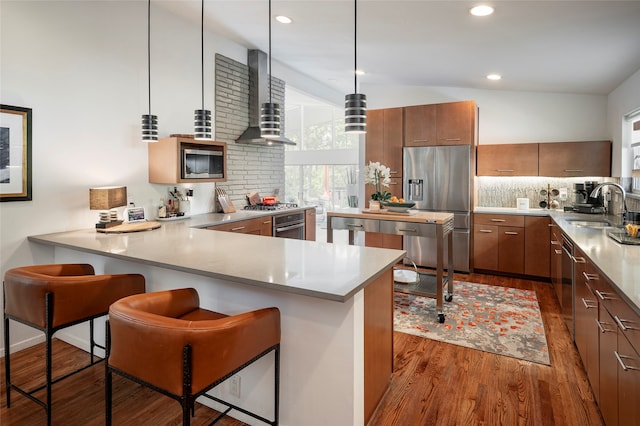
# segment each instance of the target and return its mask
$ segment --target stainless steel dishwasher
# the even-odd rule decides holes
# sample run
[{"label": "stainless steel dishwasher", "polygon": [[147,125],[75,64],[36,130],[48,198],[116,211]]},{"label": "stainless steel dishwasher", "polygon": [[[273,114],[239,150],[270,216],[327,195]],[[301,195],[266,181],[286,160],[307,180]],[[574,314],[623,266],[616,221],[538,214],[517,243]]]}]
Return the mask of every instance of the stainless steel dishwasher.
[{"label": "stainless steel dishwasher", "polygon": [[574,256],[573,258],[574,251],[573,244],[566,235],[562,234],[562,268],[561,272],[562,280],[562,299],[561,303],[562,315],[569,332],[572,340],[574,339],[574,309],[573,305],[574,297],[573,272]]}]

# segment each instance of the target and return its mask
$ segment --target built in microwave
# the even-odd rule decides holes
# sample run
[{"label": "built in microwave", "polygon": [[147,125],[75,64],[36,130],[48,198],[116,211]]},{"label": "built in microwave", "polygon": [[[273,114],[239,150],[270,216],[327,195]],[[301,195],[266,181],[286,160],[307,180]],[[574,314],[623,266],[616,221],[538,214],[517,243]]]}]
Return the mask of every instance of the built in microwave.
[{"label": "built in microwave", "polygon": [[219,179],[224,178],[224,152],[214,147],[206,148],[200,147],[198,148],[182,147],[182,157],[181,162],[182,166],[181,177],[184,179]]}]

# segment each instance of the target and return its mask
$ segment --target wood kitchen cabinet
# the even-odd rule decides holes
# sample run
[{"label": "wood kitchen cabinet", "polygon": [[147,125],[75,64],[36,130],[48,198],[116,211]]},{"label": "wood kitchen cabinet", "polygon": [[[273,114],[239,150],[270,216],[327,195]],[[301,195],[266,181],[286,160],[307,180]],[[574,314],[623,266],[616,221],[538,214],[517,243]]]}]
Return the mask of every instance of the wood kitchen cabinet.
[{"label": "wood kitchen cabinet", "polygon": [[266,236],[273,236],[272,216],[265,216],[258,218],[238,221],[211,226],[210,226],[205,229],[220,231],[233,232]]},{"label": "wood kitchen cabinet", "polygon": [[524,245],[525,249],[524,258],[524,274],[527,275],[548,278],[550,277],[550,227],[551,219],[547,216],[532,216],[526,215],[524,218],[525,231],[524,236]]},{"label": "wood kitchen cabinet", "polygon": [[599,306],[595,291],[595,286],[594,282],[600,279],[598,273],[588,261],[586,256],[579,248],[574,246],[574,331],[575,329],[574,340],[580,356],[594,395],[598,402],[600,393],[599,388],[600,379],[599,364],[599,346],[598,341],[600,332],[597,323],[599,316]]},{"label": "wood kitchen cabinet", "polygon": [[475,213],[474,218],[474,256],[473,261],[474,269],[491,270],[504,273],[519,274],[524,274],[524,258],[525,230],[524,215],[481,214]]},{"label": "wood kitchen cabinet", "polygon": [[477,176],[538,176],[538,143],[529,143],[525,144],[477,145]]},{"label": "wood kitchen cabinet", "polygon": [[[169,137],[167,138],[161,138],[155,143],[148,143],[148,170],[150,183],[172,184],[181,183],[216,182],[226,181],[227,173],[226,157],[227,147],[225,142],[194,140],[193,138],[179,137]],[[181,177],[182,152],[183,148],[212,149],[222,151],[223,167],[223,177],[214,179],[185,179]]]},{"label": "wood kitchen cabinet", "polygon": [[305,240],[314,241],[316,240],[316,212],[315,208],[310,208],[305,210]]},{"label": "wood kitchen cabinet", "polygon": [[[391,181],[388,188],[383,189],[400,198],[403,194],[402,183],[402,161],[403,157],[402,148],[404,131],[403,126],[403,108],[391,108],[387,109],[371,110],[367,111],[367,127],[365,157],[365,164],[372,162],[379,162],[390,168]],[[367,232],[365,236],[365,246],[398,249],[403,249],[403,236],[386,234]],[[370,185],[365,185],[365,207],[367,207],[372,194],[376,190]]]},{"label": "wood kitchen cabinet", "polygon": [[457,102],[411,106],[404,108],[404,146],[459,145],[476,145],[477,107],[475,101],[462,101]]},{"label": "wood kitchen cabinet", "polygon": [[581,176],[601,176],[606,177],[611,175],[611,141],[594,141],[592,142],[573,142],[551,143],[542,143],[538,144],[538,176],[566,177]]}]

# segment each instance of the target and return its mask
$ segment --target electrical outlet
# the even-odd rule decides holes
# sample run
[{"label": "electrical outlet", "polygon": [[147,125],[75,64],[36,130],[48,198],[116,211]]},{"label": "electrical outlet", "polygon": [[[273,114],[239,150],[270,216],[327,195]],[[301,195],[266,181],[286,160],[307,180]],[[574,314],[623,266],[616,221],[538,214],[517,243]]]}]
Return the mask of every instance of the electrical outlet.
[{"label": "electrical outlet", "polygon": [[566,188],[560,188],[559,190],[559,194],[560,200],[564,201],[567,200],[568,196],[568,189]]},{"label": "electrical outlet", "polygon": [[229,394],[237,398],[241,398],[241,379],[240,375],[234,375],[228,379]]}]

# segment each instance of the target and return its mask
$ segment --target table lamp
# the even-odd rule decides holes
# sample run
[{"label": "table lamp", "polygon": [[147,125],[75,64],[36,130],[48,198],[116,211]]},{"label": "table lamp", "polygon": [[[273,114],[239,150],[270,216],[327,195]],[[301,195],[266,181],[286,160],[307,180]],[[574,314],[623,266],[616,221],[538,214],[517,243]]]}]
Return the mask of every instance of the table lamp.
[{"label": "table lamp", "polygon": [[108,187],[90,188],[90,210],[101,210],[99,217],[99,221],[96,225],[96,228],[110,228],[110,227],[122,224],[122,220],[118,220],[118,215],[116,210],[111,210],[117,207],[126,206],[127,204],[127,192],[126,187],[122,186],[123,187]]}]

